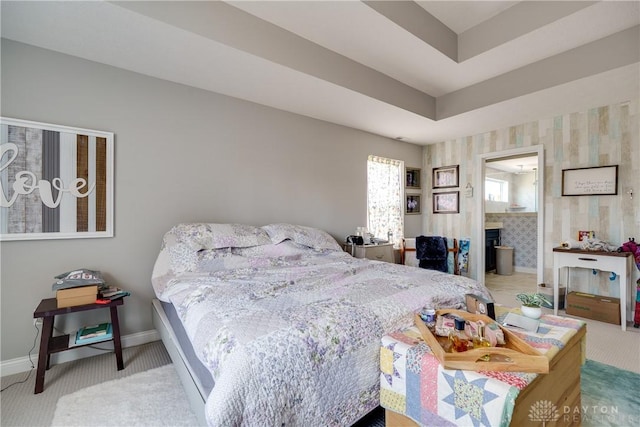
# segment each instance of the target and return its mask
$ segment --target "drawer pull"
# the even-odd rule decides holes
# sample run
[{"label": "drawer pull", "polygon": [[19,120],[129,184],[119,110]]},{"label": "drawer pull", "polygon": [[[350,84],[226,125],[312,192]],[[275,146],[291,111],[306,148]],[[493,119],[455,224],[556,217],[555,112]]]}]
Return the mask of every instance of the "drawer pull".
[{"label": "drawer pull", "polygon": [[597,261],[599,260],[592,258],[588,258],[580,257],[577,259],[585,261]]},{"label": "drawer pull", "polygon": [[385,256],[381,254],[379,255],[375,255],[377,259],[381,259]]}]

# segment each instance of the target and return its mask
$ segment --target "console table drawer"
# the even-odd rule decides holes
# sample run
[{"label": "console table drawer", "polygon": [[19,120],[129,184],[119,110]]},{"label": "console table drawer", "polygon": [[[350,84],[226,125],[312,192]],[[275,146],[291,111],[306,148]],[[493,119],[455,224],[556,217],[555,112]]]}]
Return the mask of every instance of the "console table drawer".
[{"label": "console table drawer", "polygon": [[580,253],[578,254],[574,253],[570,254],[556,253],[559,261],[566,267],[571,267],[592,269],[596,269],[604,271],[617,271],[620,267],[620,260],[614,257],[595,254],[584,254]]}]

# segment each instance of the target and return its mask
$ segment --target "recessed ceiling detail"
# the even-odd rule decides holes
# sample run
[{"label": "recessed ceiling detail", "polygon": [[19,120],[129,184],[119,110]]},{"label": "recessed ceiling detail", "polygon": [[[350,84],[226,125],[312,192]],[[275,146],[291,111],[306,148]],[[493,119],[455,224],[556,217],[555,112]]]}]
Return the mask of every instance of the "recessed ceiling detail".
[{"label": "recessed ceiling detail", "polygon": [[[131,2],[23,2],[1,1],[2,37],[121,68],[393,138],[402,135],[404,139],[419,144],[433,143],[543,118],[637,98],[640,91],[640,1],[504,2],[345,1]],[[470,13],[458,13],[462,6]]]}]

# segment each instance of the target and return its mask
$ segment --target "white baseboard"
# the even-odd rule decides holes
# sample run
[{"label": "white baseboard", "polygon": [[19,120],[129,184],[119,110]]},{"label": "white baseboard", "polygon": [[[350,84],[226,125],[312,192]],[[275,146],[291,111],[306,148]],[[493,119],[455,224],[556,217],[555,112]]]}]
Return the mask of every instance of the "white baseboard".
[{"label": "white baseboard", "polygon": [[517,272],[524,273],[535,274],[537,273],[537,269],[536,268],[532,268],[515,266],[514,269]]},{"label": "white baseboard", "polygon": [[[77,360],[102,354],[106,352],[113,352],[113,344],[109,342],[99,343],[92,346],[82,347],[54,354],[51,355],[51,365]],[[121,337],[122,348],[132,347],[160,340],[160,336],[156,329],[145,331],[124,336]],[[23,357],[0,362],[0,368],[1,376],[6,376],[28,371],[33,367],[28,355]],[[38,357],[39,341],[31,357],[34,367],[37,367],[38,361]]]}]

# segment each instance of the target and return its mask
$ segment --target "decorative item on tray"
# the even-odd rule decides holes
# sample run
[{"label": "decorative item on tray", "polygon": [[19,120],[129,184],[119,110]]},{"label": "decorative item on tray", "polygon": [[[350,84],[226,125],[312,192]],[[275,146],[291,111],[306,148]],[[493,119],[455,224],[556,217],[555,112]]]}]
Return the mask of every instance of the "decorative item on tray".
[{"label": "decorative item on tray", "polygon": [[467,310],[469,313],[485,315],[495,320],[496,317],[495,312],[495,307],[493,302],[481,296],[474,294],[465,294],[465,299]]},{"label": "decorative item on tray", "polygon": [[[474,348],[474,342],[479,341],[480,335],[483,341],[488,343],[492,347],[505,346],[504,333],[495,321],[486,322],[481,319],[477,320],[467,320],[454,314],[449,313],[437,316],[435,328],[435,335],[439,337],[445,337],[449,339],[449,343],[442,343],[446,352],[459,352]],[[460,344],[456,345],[460,340],[464,340],[468,341],[467,348],[463,348]]]},{"label": "decorative item on tray", "polygon": [[548,358],[532,347],[522,339],[487,316],[454,309],[442,309],[436,311],[436,322],[432,330],[428,327],[420,314],[416,314],[414,318],[415,323],[420,332],[422,337],[444,368],[480,371],[508,371],[542,373],[549,373],[549,362]]}]

